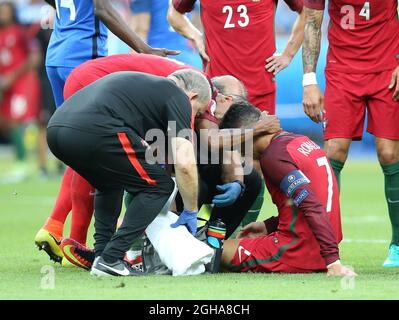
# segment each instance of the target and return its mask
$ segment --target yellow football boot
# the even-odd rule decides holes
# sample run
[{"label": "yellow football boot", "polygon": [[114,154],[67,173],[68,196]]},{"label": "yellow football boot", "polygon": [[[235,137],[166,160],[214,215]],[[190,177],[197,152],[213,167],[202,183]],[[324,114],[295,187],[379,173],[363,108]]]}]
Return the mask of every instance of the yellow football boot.
[{"label": "yellow football boot", "polygon": [[55,262],[61,263],[64,255],[60,247],[61,242],[62,238],[58,239],[49,232],[43,228],[38,231],[38,232],[35,237],[35,243],[39,250],[43,250],[49,255],[50,259],[54,261]]}]

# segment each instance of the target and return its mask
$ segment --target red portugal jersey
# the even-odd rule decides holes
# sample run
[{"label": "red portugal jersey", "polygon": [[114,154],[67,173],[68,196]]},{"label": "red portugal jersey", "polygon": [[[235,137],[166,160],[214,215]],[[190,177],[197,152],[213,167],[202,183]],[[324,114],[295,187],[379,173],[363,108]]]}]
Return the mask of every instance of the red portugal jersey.
[{"label": "red portugal jersey", "polygon": [[[399,37],[398,0],[329,0],[330,27],[328,36],[329,40],[329,50],[327,60],[327,70],[356,73],[376,73],[387,70],[391,70],[399,65]],[[325,5],[325,0],[304,0],[304,5],[310,8],[315,9],[323,10]]]},{"label": "red portugal jersey", "polygon": [[0,28],[0,74],[5,75],[17,69],[25,62],[29,55],[30,50],[28,38],[25,36],[23,27],[18,25],[14,25],[4,28]]},{"label": "red portugal jersey", "polygon": [[[128,71],[141,72],[159,76],[165,77],[178,70],[190,68],[191,69],[195,69],[192,67],[184,64],[176,60],[147,54],[120,54],[87,61],[73,70],[66,81],[64,88],[64,98],[67,99],[81,89],[102,78],[112,73],[117,72]],[[218,124],[219,122],[217,118],[213,115],[212,108],[217,106],[211,103],[209,110],[206,111],[202,117],[203,118]],[[211,83],[208,77],[208,81]]]},{"label": "red portugal jersey", "polygon": [[332,169],[323,150],[307,137],[283,132],[273,138],[272,142],[265,150],[260,160],[261,166],[267,187],[278,210],[278,228],[273,237],[268,237],[272,241],[281,261],[294,267],[303,268],[311,270],[323,270],[329,264],[339,259],[338,244],[342,239],[339,196],[338,186]]},{"label": "red portugal jersey", "polygon": [[[2,98],[0,102],[0,111],[5,119],[12,121],[27,122],[31,121],[37,118],[39,106],[40,90],[38,78],[35,70],[28,70],[17,78],[10,88],[6,92],[2,92]],[[0,29],[0,76],[6,76],[18,70],[27,60],[32,50],[34,50],[32,39],[27,36],[26,29],[22,26],[16,24],[6,27]]]},{"label": "red portugal jersey", "polygon": [[[274,19],[277,0],[201,0],[201,19],[203,23],[207,52],[211,60],[206,71],[210,77],[225,75],[233,75],[244,83],[249,93],[250,101],[254,102],[254,98],[262,96],[275,91],[275,83],[274,76],[265,69],[265,60],[276,52],[275,42]],[[195,0],[173,0],[173,4],[177,11],[184,13],[192,10]],[[292,10],[301,12],[302,8],[302,0],[285,0]]]},{"label": "red portugal jersey", "polygon": [[140,54],[119,54],[88,61],[73,70],[68,79],[65,85],[64,92],[64,98],[66,99],[82,88],[114,72],[129,71],[142,72],[165,77],[174,72],[181,69],[192,68],[174,59],[172,59],[159,57],[154,55]]}]

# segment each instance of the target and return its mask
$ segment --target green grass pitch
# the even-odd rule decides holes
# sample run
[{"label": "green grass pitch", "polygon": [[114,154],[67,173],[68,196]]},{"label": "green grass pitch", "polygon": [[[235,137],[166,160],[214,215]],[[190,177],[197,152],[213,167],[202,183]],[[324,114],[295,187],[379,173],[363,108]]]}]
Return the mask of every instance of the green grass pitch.
[{"label": "green grass pitch", "polygon": [[[93,279],[87,271],[71,268],[63,268],[50,262],[47,256],[35,248],[33,241],[34,236],[50,212],[59,184],[59,179],[48,181],[34,179],[20,184],[0,185],[0,299],[188,299],[375,299],[399,299],[399,269],[385,270],[381,265],[386,256],[390,235],[390,228],[383,196],[383,178],[377,163],[350,161],[344,170],[343,176],[342,211],[345,241],[341,244],[341,258],[344,263],[352,266],[359,275],[354,281],[349,279],[327,278],[325,274],[299,275],[264,274],[224,274],[177,278],[170,276],[158,276],[124,279]],[[53,289],[46,289],[45,274],[40,272],[46,270],[47,266],[53,267],[55,280]],[[270,216],[276,212],[267,195],[263,211],[263,217]]]}]

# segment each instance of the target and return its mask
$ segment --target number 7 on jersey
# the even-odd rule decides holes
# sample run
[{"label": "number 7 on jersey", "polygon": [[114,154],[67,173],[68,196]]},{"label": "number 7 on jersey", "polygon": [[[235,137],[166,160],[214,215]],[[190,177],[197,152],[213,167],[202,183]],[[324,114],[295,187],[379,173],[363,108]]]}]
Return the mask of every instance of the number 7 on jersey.
[{"label": "number 7 on jersey", "polygon": [[317,159],[317,163],[319,167],[323,167],[323,165],[326,169],[327,174],[328,178],[328,198],[326,206],[326,211],[327,213],[331,212],[332,208],[333,188],[333,174],[327,158],[326,156]]}]

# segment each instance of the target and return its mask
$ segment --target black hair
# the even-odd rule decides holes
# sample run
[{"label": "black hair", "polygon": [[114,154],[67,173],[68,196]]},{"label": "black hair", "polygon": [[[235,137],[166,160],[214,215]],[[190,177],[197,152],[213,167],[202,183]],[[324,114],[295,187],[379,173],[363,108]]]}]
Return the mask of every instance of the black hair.
[{"label": "black hair", "polygon": [[250,103],[246,101],[238,101],[240,102],[233,103],[225,114],[222,120],[220,125],[220,129],[239,128],[243,128],[248,126],[253,123],[258,121],[261,115],[261,111]]}]

